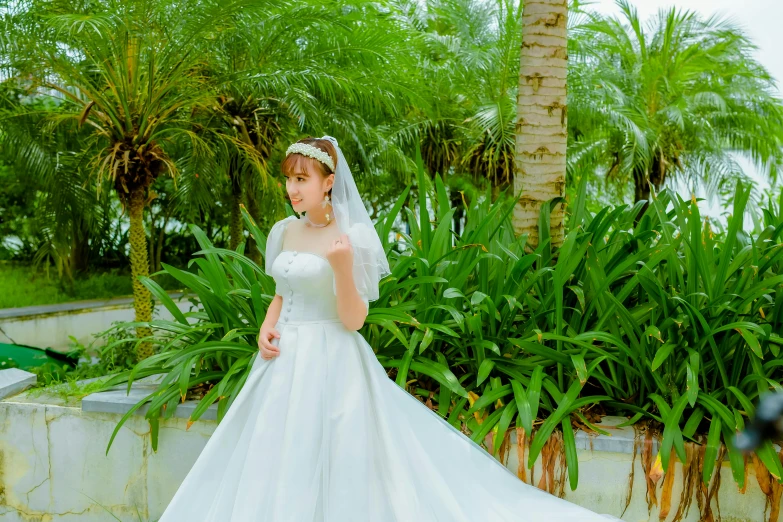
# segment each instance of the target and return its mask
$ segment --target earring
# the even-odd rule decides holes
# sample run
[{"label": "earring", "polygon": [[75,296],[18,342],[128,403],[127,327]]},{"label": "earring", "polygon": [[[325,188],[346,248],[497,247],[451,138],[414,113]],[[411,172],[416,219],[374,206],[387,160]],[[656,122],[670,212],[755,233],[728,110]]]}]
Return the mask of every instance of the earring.
[{"label": "earring", "polygon": [[[326,206],[330,203],[330,199],[328,194],[325,194],[324,200],[321,204],[322,208],[326,208]],[[327,224],[329,224],[331,220],[328,211],[325,215],[327,222]]]}]

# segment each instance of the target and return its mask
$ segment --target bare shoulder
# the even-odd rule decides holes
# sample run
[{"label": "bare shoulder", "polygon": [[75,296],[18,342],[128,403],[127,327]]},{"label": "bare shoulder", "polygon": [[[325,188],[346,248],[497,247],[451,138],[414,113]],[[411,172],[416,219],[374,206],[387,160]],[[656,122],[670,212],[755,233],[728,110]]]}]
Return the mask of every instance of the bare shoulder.
[{"label": "bare shoulder", "polygon": [[280,221],[285,223],[287,228],[299,226],[301,224],[301,220],[296,216],[295,215],[291,215],[284,218]]},{"label": "bare shoulder", "polygon": [[300,225],[299,220],[294,217],[296,216],[289,216],[278,222],[282,227],[283,242],[286,243],[286,238],[297,237],[299,228]]},{"label": "bare shoulder", "polygon": [[270,230],[284,230],[288,229],[291,224],[296,221],[295,216],[288,216],[281,219],[273,223],[273,224]]}]

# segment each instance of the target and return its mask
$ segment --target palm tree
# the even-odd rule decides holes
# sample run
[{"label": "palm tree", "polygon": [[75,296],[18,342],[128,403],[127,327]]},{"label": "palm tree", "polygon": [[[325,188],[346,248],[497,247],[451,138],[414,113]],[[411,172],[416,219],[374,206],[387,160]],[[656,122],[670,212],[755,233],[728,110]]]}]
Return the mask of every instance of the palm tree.
[{"label": "palm tree", "polygon": [[95,233],[105,226],[100,211],[105,201],[96,197],[92,186],[85,186],[83,177],[88,158],[78,152],[81,141],[87,133],[76,128],[76,124],[54,126],[49,118],[60,110],[40,99],[31,99],[9,81],[2,85],[0,93],[0,157],[13,166],[14,178],[26,186],[31,195],[27,209],[32,213],[24,217],[29,227],[35,230],[37,241],[35,255],[36,263],[45,260],[54,264],[62,281],[72,289],[76,274],[86,271],[92,246],[100,242]]},{"label": "palm tree", "polygon": [[[300,2],[272,11],[253,10],[238,17],[232,31],[226,31],[211,47],[208,74],[215,79],[218,94],[213,126],[255,152],[252,156],[237,154],[236,149],[225,149],[218,156],[230,184],[230,246],[235,249],[244,238],[239,204],[243,202],[256,222],[273,221],[278,217],[274,211],[262,215],[260,201],[263,195],[265,210],[282,208],[282,189],[270,179],[270,164],[278,164],[282,147],[308,133],[314,135],[329,133],[338,137],[347,155],[353,144],[371,142],[377,133],[374,123],[394,118],[405,103],[414,103],[416,95],[412,80],[403,74],[410,68],[409,40],[398,23],[381,5],[360,1]],[[363,149],[350,156],[374,162]],[[250,244],[250,256],[258,255]],[[248,156],[256,163],[248,164]]]},{"label": "palm tree", "polygon": [[570,55],[573,60],[569,78],[572,98],[569,161],[589,170],[599,169],[608,181],[623,186],[633,185],[635,201],[648,202],[653,187],[657,192],[671,177],[678,177],[695,191],[699,184],[713,195],[727,182],[744,175],[732,154],[741,154],[775,172],[783,157],[783,106],[774,93],[774,83],[770,75],[752,56],[755,47],[742,32],[728,22],[717,17],[703,19],[693,12],[672,8],[658,13],[646,26],[640,21],[636,10],[625,0],[617,0],[622,15],[607,19],[592,15],[587,22],[574,28]]},{"label": "palm tree", "polygon": [[[16,63],[21,77],[30,80],[33,87],[58,94],[63,110],[56,115],[55,121],[75,121],[91,130],[81,152],[90,158],[90,170],[96,174],[99,188],[106,179],[113,187],[130,218],[130,256],[136,321],[150,321],[152,314],[151,294],[138,278],[149,275],[147,239],[144,227],[144,212],[150,198],[149,188],[160,175],[176,178],[178,171],[176,160],[169,151],[185,141],[194,155],[208,155],[204,139],[193,130],[190,116],[193,111],[205,110],[214,103],[214,93],[201,74],[204,40],[232,15],[244,7],[245,2],[189,2],[151,2],[139,1],[106,2],[101,12],[72,10],[64,14],[52,14],[45,19],[36,10],[27,13],[44,27],[43,34],[17,34],[20,49],[26,52]],[[141,342],[137,350],[140,360],[152,355],[150,343]],[[222,136],[240,151],[252,153],[228,136]],[[145,327],[139,327],[136,332],[142,338],[152,333]]]},{"label": "palm tree", "polygon": [[[523,39],[521,28],[524,14],[522,2],[515,0],[497,0],[493,2],[467,2],[463,0],[431,0],[426,3],[427,15],[419,16],[429,24],[421,24],[425,43],[422,66],[425,85],[432,86],[431,110],[418,123],[423,161],[431,172],[446,173],[451,167],[456,175],[467,175],[478,184],[487,181],[492,187],[493,195],[515,183],[515,153],[518,129],[516,125],[520,70],[520,49]],[[453,189],[457,178],[450,181],[453,205],[458,210],[461,206],[461,194]],[[537,242],[536,230],[527,233]],[[532,220],[537,224],[538,212]]]},{"label": "palm tree", "polygon": [[539,218],[541,206],[551,201],[551,213],[544,213],[549,219],[548,227],[552,246],[560,246],[563,240],[563,206],[560,200],[565,192],[567,129],[567,0],[527,0],[524,6],[517,109],[514,192],[522,194],[514,210],[513,225],[516,234],[527,234],[529,245],[535,248],[539,242]]},{"label": "palm tree", "polygon": [[517,0],[496,0],[490,3],[460,0],[428,0],[407,13],[406,22],[413,32],[420,35],[419,68],[422,87],[422,101],[400,124],[400,134],[408,130],[414,139],[404,139],[406,144],[419,143],[424,165],[430,173],[444,176],[455,212],[453,230],[459,233],[463,210],[462,188],[490,184],[493,197],[513,183],[515,103],[519,63],[520,28],[522,13],[521,3]]}]

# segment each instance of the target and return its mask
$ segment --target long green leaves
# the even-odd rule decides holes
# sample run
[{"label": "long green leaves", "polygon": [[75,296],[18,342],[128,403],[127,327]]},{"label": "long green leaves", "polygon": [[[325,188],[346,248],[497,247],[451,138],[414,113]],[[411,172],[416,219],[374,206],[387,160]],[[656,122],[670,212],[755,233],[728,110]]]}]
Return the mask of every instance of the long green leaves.
[{"label": "long green leaves", "polygon": [[[684,461],[686,443],[705,433],[710,455],[717,455],[719,444],[738,429],[750,413],[748,406],[765,390],[780,387],[781,365],[772,364],[780,349],[775,334],[781,327],[775,297],[781,289],[779,243],[769,240],[772,229],[779,238],[780,214],[772,205],[764,214],[770,225],[757,240],[741,231],[750,188],[739,185],[727,231],[722,235],[701,218],[695,201],[685,201],[664,190],[637,222],[639,206],[608,208],[592,216],[577,202],[579,220],[572,219],[564,246],[547,261],[546,248],[527,255],[510,230],[504,198],[492,204],[475,196],[469,204],[466,230],[446,253],[433,239],[444,224],[420,211],[406,214],[411,223],[407,254],[401,257],[393,280],[385,286],[384,304],[403,310],[412,317],[393,332],[372,328],[370,338],[385,366],[406,372],[396,382],[425,397],[436,391],[439,385],[425,373],[411,375],[412,347],[427,335],[427,349],[417,353],[444,361],[468,391],[470,400],[436,407],[441,413],[451,408],[449,420],[461,419],[478,442],[492,431],[494,453],[514,419],[532,440],[529,463],[532,467],[551,432],[562,427],[572,488],[576,485],[577,466],[568,429],[570,415],[603,401],[616,413],[663,423],[661,450],[665,468],[672,452]],[[438,175],[432,184],[419,171],[419,210],[442,188]],[[779,466],[764,448],[758,455],[776,477]],[[744,465],[732,449],[729,454],[738,479]],[[443,325],[459,337],[432,330],[432,324]],[[715,463],[705,466],[704,480],[710,480]],[[449,282],[438,283],[429,278],[435,273]],[[544,417],[544,423],[535,431],[536,417]]]},{"label": "long green leaves", "polygon": [[[752,412],[752,404],[763,391],[780,387],[782,365],[778,363],[782,314],[777,300],[783,281],[779,251],[780,211],[772,204],[763,215],[769,224],[754,238],[733,223],[743,218],[748,189],[738,186],[735,211],[727,228],[736,236],[729,242],[702,221],[695,204],[663,191],[634,226],[639,207],[606,209],[594,215],[580,206],[581,223],[572,219],[565,244],[546,261],[548,247],[527,254],[522,239],[514,237],[509,218],[514,203],[503,195],[493,203],[490,194],[468,194],[465,231],[457,237],[449,231],[453,213],[439,175],[431,182],[419,162],[414,209],[402,205],[406,192],[378,227],[387,232],[399,218],[406,219],[411,233],[397,232],[404,245],[387,245],[393,272],[380,284],[380,298],[372,304],[363,333],[392,378],[402,387],[426,401],[453,426],[469,431],[474,440],[491,444],[495,456],[512,427],[522,427],[531,444],[528,465],[532,467],[553,431],[562,430],[571,487],[576,487],[577,463],[571,416],[590,426],[583,412],[601,402],[605,411],[663,424],[661,451],[664,468],[672,456],[684,460],[686,443],[706,434],[707,454],[712,459]],[[129,373],[116,376],[115,383],[161,372],[166,376],[153,397],[147,416],[154,423],[165,407],[167,416],[189,389],[207,386],[192,421],[217,400],[219,419],[237,394],[255,356],[257,331],[274,290],[272,279],[241,253],[213,247],[197,227],[192,230],[202,249],[192,263],[193,272],[164,267],[195,294],[202,310],[183,314],[148,280],[144,280],[174,314],[176,320],[151,322],[160,352]],[[775,477],[783,474],[768,447],[758,455]],[[742,480],[744,461],[729,445],[728,455],[738,482]],[[262,250],[266,238],[245,213],[246,224]],[[437,199],[441,220],[432,218],[425,209]],[[705,463],[703,480],[710,480],[715,463]]]}]

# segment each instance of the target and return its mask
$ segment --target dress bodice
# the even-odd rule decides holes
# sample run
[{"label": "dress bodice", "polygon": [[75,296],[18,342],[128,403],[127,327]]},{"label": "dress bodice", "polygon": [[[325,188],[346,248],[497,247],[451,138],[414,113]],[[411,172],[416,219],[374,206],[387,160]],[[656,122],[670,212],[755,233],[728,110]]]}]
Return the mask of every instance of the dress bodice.
[{"label": "dress bodice", "polygon": [[282,296],[283,302],[280,318],[283,322],[294,321],[304,321],[339,320],[336,297],[334,289],[334,273],[327,259],[315,253],[284,250],[276,258],[271,269],[271,274],[276,283],[276,293]]}]

